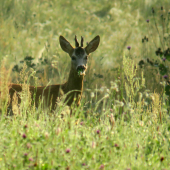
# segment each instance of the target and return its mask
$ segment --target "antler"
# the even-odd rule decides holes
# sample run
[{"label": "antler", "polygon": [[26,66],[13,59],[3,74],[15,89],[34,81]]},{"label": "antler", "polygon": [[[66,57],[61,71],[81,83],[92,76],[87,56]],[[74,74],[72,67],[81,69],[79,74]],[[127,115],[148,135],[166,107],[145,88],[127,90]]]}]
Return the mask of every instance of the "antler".
[{"label": "antler", "polygon": [[76,34],[75,37],[75,46],[78,47],[79,47],[79,43],[78,42]]},{"label": "antler", "polygon": [[83,43],[84,39],[81,35],[81,47],[83,47]]}]

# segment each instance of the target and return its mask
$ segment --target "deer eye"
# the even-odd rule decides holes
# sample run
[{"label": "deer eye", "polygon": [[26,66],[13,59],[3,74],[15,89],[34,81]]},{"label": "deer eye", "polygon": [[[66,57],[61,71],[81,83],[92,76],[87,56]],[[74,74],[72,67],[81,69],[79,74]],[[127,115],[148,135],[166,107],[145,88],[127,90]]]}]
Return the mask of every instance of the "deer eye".
[{"label": "deer eye", "polygon": [[85,60],[87,60],[87,58],[89,57],[85,56]]},{"label": "deer eye", "polygon": [[76,60],[76,57],[73,56],[72,58],[71,56],[72,60]]}]

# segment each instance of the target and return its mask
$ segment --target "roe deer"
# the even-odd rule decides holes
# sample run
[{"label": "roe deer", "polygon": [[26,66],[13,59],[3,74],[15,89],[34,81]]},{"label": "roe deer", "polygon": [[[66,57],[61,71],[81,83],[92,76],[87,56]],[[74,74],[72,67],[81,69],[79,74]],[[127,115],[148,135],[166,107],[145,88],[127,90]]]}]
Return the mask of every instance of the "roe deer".
[{"label": "roe deer", "polygon": [[[85,48],[83,48],[83,37],[81,37],[81,45],[80,47],[76,37],[75,35],[75,48],[73,48],[69,42],[62,36],[60,36],[59,39],[60,45],[63,51],[64,51],[70,55],[71,59],[71,67],[68,80],[66,83],[53,85],[36,87],[32,86],[28,86],[31,94],[32,100],[35,99],[35,106],[38,107],[40,99],[43,99],[43,104],[45,104],[45,106],[50,107],[51,105],[51,110],[54,110],[56,107],[57,98],[61,96],[61,93],[66,94],[66,98],[65,101],[68,106],[71,106],[75,97],[75,102],[78,106],[79,105],[81,99],[83,87],[83,81],[86,69],[87,69],[87,61],[89,54],[95,51],[98,47],[100,40],[100,36],[96,36],[92,41],[91,40]],[[16,84],[10,84],[9,91],[10,96],[10,100],[8,108],[8,114],[10,111],[10,115],[14,114],[13,113],[12,108],[12,102],[14,93],[16,92],[18,100],[18,103],[22,102],[18,93],[22,91],[22,85]]]}]

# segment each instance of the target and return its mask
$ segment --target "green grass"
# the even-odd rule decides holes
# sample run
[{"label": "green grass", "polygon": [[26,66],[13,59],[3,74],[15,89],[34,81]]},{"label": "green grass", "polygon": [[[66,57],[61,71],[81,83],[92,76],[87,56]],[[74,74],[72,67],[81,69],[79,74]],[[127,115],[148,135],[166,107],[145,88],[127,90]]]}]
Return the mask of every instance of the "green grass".
[{"label": "green grass", "polygon": [[23,169],[29,167],[35,167],[35,169],[64,169],[68,167],[71,169],[99,169],[102,164],[105,166],[105,169],[124,169],[128,168],[135,169],[161,169],[169,167],[169,156],[168,152],[169,142],[169,135],[168,128],[166,124],[159,125],[153,121],[147,121],[151,118],[144,113],[144,121],[139,121],[138,117],[134,116],[130,122],[124,122],[124,120],[117,120],[112,130],[111,130],[108,118],[99,122],[99,119],[92,115],[83,121],[79,121],[75,118],[66,117],[62,120],[57,116],[52,115],[50,117],[42,113],[38,120],[35,118],[35,113],[30,115],[27,119],[22,115],[13,120],[5,120],[1,119],[1,164],[1,169]]},{"label": "green grass", "polygon": [[[8,0],[4,1],[0,0],[0,55],[1,67],[0,76],[1,84],[0,89],[1,93],[0,104],[1,113],[0,118],[0,169],[57,169],[68,169],[72,170],[87,169],[129,169],[133,170],[148,169],[169,169],[170,165],[170,129],[169,102],[168,98],[164,93],[164,80],[157,69],[146,65],[142,68],[136,65],[139,60],[148,58],[156,60],[155,50],[161,45],[159,37],[155,28],[151,10],[154,7],[159,30],[161,34],[161,38],[163,37],[161,23],[159,17],[161,13],[160,8],[162,5],[167,12],[170,9],[169,0],[157,1],[140,1],[136,0],[132,1],[109,1],[105,0],[93,1],[65,1],[61,0],[41,1],[24,1]],[[86,43],[99,34],[101,38],[101,42],[98,49],[90,57],[88,63],[88,69],[85,77],[83,97],[81,107],[72,109],[74,114],[70,117],[68,108],[61,102],[54,113],[49,113],[48,110],[44,110],[30,106],[30,99],[27,95],[26,91],[22,93],[23,100],[19,108],[15,107],[15,115],[12,117],[6,116],[7,98],[7,86],[8,82],[24,82],[34,85],[44,85],[58,83],[63,83],[67,80],[70,67],[69,56],[61,50],[59,43],[59,35],[66,37],[74,47],[74,37],[76,34],[79,40],[82,35]],[[24,66],[21,62],[27,56],[31,56],[35,59],[32,62],[36,64],[35,72],[31,69]],[[24,68],[22,72],[10,71],[16,64]],[[150,38],[148,44],[142,44],[142,39],[145,35]],[[127,46],[131,46],[131,50],[127,50]],[[145,20],[150,19],[149,25]],[[169,67],[168,61],[165,65]],[[48,63],[46,63],[44,59],[47,59]]]}]

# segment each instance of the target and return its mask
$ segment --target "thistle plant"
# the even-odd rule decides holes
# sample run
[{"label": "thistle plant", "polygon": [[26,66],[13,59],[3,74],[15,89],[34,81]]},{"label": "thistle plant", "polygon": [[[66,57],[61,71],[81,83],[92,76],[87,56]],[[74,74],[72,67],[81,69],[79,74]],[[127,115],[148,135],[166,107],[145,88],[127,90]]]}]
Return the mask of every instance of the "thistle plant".
[{"label": "thistle plant", "polygon": [[[148,26],[149,37],[145,35],[143,39],[142,37],[142,42],[146,50],[144,50],[144,57],[148,58],[146,59],[147,62],[150,66],[158,68],[158,71],[159,73],[164,79],[166,81],[165,92],[167,95],[170,95],[170,90],[169,73],[169,69],[168,65],[170,60],[170,36],[169,32],[170,18],[170,12],[165,10],[163,6],[162,7],[161,5],[160,10],[155,10],[153,7],[151,11],[152,15],[151,19],[147,19],[146,21]],[[149,49],[147,49],[149,40],[152,44],[153,43],[155,50],[155,58],[157,58],[154,62],[149,56]],[[152,34],[153,30],[154,29],[155,29],[158,37],[158,43],[156,40],[154,35]],[[142,67],[145,63],[142,59],[139,63],[140,67]],[[160,17],[155,17],[158,15],[160,15]]]}]

